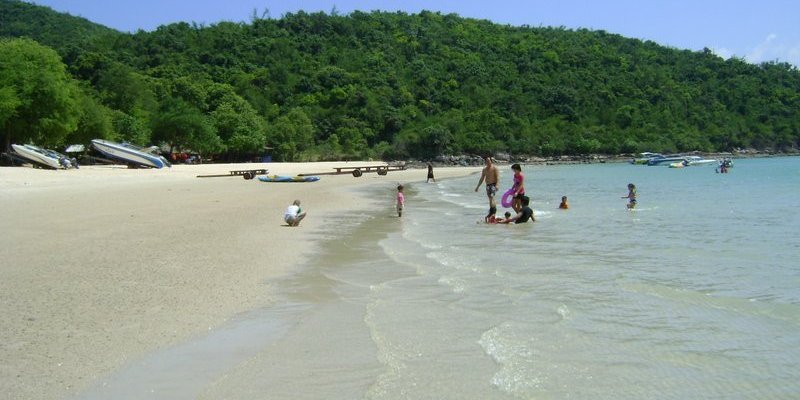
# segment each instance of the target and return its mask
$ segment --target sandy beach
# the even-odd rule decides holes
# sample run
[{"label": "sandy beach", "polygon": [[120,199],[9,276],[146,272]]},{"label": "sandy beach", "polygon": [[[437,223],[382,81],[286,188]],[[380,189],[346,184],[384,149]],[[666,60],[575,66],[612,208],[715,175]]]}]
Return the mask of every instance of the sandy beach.
[{"label": "sandy beach", "polygon": [[[315,183],[264,183],[238,177],[196,178],[204,174],[223,174],[236,169],[268,168],[271,174],[293,175],[330,171],[341,163],[297,163],[180,165],[161,170],[139,170],[116,166],[85,166],[78,170],[52,171],[21,167],[0,169],[0,229],[3,233],[3,244],[0,248],[0,360],[0,391],[9,399],[58,399],[73,396],[132,359],[200,335],[240,313],[270,303],[270,281],[290,273],[314,254],[318,233],[335,214],[394,207],[359,196],[359,188],[381,186],[392,192],[397,183],[424,182],[427,170],[392,171],[388,175],[366,174],[357,179],[349,175],[326,175]],[[309,215],[298,228],[289,228],[282,220],[283,209],[297,198]],[[437,168],[436,179],[474,174],[479,168]],[[349,162],[351,166],[376,164]]]}]

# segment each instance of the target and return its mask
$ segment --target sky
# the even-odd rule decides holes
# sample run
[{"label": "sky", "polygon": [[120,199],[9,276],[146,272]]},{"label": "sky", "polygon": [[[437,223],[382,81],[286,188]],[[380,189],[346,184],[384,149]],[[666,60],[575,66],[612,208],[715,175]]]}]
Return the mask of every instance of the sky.
[{"label": "sky", "polygon": [[770,61],[788,62],[800,68],[800,1],[794,0],[510,0],[430,0],[426,1],[414,0],[392,1],[384,0],[86,0],[26,0],[125,32],[150,31],[162,25],[181,21],[209,25],[222,21],[249,22],[254,14],[276,18],[299,11],[329,13],[334,9],[342,16],[356,10],[368,12],[374,10],[416,13],[422,10],[438,11],[444,14],[455,13],[463,17],[485,19],[499,24],[562,27],[569,29],[587,28],[655,42],[670,47],[696,51],[707,47],[722,58],[737,57],[752,63]]}]

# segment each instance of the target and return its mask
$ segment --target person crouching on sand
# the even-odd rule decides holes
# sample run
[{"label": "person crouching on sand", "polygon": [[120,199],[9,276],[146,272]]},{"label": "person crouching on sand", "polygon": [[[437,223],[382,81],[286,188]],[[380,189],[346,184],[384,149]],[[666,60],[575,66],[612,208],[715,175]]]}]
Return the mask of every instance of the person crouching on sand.
[{"label": "person crouching on sand", "polygon": [[289,206],[286,210],[284,214],[284,221],[290,226],[298,226],[300,222],[306,215],[300,207],[300,200],[294,200],[293,204]]}]

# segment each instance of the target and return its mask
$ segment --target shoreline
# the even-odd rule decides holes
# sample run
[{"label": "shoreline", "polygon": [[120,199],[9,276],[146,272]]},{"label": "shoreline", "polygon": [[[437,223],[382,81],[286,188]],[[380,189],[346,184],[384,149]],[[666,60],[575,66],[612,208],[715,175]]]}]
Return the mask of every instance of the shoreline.
[{"label": "shoreline", "polygon": [[[343,163],[271,163],[267,164],[232,164],[179,165],[167,170],[132,170],[116,166],[85,166],[78,170],[52,171],[14,167],[0,168],[0,206],[6,211],[0,226],[6,234],[0,284],[4,326],[0,355],[4,360],[0,389],[14,398],[61,398],[78,393],[132,359],[205,333],[236,315],[273,302],[271,282],[300,268],[318,249],[321,234],[333,215],[377,207],[379,202],[358,197],[360,188],[384,185],[392,191],[397,182],[425,182],[424,170],[391,171],[386,177],[368,173],[358,179],[348,175],[323,176],[318,183],[265,183],[234,177],[197,179],[196,175],[218,173],[233,169],[269,168],[271,174],[315,173]],[[309,214],[299,228],[287,228],[281,218],[283,209],[298,197]],[[437,168],[437,179],[472,174],[477,168]],[[375,164],[351,162],[353,166]]]}]

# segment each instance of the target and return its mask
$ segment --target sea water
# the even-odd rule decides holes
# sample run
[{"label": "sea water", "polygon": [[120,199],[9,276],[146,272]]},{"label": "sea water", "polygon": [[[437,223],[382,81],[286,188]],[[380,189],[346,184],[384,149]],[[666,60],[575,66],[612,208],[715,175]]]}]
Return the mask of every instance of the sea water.
[{"label": "sea water", "polygon": [[[218,354],[209,362],[200,357],[184,357],[194,371],[202,364],[229,366],[200,382],[182,383],[180,376],[170,380],[170,398],[208,398],[379,399],[735,399],[798,398],[800,394],[800,222],[800,158],[739,159],[728,174],[716,174],[713,167],[666,168],[620,164],[522,166],[537,222],[517,225],[493,225],[482,222],[489,205],[484,190],[474,191],[478,176],[427,183],[407,184],[405,214],[399,219],[393,210],[394,184],[370,195],[387,205],[373,214],[343,216],[329,227],[330,236],[321,254],[302,271],[279,283],[281,297],[277,306],[252,312],[222,331],[263,329],[264,335],[210,335],[205,342],[222,342],[226,336],[245,337],[248,345],[227,356]],[[639,205],[632,211],[626,208],[627,183],[637,184]],[[502,165],[501,192],[511,186],[511,171]],[[149,389],[155,383],[144,377],[130,386]],[[569,197],[570,210],[557,209],[562,196]],[[272,321],[269,329],[251,321]],[[131,388],[104,392],[117,395]]]}]

